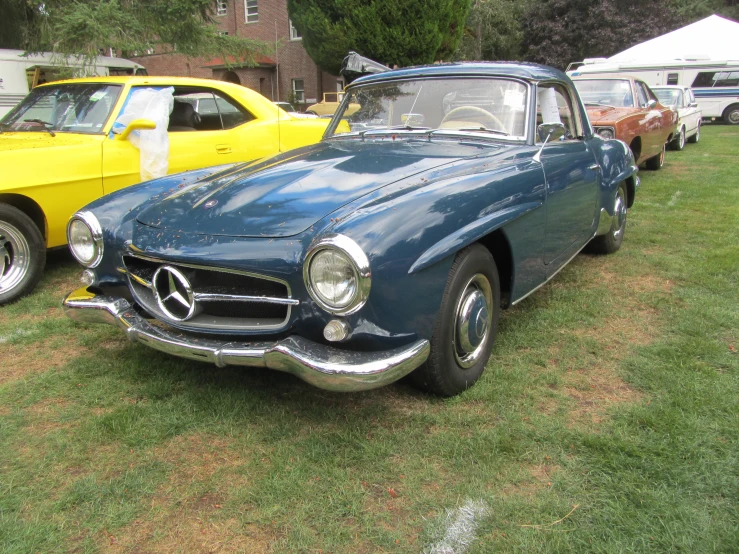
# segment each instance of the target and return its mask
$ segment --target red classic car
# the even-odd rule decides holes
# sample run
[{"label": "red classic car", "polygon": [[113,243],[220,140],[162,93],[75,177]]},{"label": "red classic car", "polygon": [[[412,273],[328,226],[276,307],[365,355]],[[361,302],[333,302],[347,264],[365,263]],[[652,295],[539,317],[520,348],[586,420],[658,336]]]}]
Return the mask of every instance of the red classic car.
[{"label": "red classic car", "polygon": [[647,169],[656,170],[663,166],[665,151],[665,145],[673,139],[676,130],[678,117],[676,111],[662,105],[649,87],[643,81],[627,76],[593,78],[577,77],[573,80],[584,103],[591,123],[596,133],[607,139],[616,138],[625,142],[630,146],[637,164],[645,163]]}]

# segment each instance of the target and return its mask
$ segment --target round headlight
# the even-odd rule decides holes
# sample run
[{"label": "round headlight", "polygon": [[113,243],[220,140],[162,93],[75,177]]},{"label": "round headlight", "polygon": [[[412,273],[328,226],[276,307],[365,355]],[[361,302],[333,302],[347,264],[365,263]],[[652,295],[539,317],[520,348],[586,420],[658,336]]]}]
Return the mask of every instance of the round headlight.
[{"label": "round headlight", "polygon": [[362,250],[354,241],[343,235],[334,235],[321,240],[308,252],[304,265],[304,278],[309,294],[322,308],[331,313],[345,315],[359,310],[366,301],[369,293],[371,278],[368,259]]},{"label": "round headlight", "polygon": [[356,271],[348,257],[336,249],[326,249],[316,253],[311,262],[309,270],[310,274],[310,280],[314,287],[314,291],[324,303],[338,309],[344,308],[350,304],[357,292],[358,281]]},{"label": "round headlight", "polygon": [[74,215],[69,222],[67,232],[67,238],[71,252],[78,262],[87,267],[94,267],[98,265],[102,258],[103,250],[102,231],[98,221],[92,213],[88,212],[81,212]]},{"label": "round headlight", "polygon": [[607,139],[613,139],[615,135],[613,130],[609,128],[601,128],[597,130],[597,132],[602,138]]}]

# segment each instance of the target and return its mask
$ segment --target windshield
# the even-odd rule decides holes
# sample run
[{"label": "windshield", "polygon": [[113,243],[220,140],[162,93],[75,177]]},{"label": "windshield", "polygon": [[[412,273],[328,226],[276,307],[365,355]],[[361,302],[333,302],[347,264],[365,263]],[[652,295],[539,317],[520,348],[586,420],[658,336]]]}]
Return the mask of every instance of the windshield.
[{"label": "windshield", "polygon": [[682,91],[675,89],[658,89],[652,88],[653,91],[657,97],[660,103],[667,106],[682,106]]},{"label": "windshield", "polygon": [[599,80],[575,80],[574,83],[584,103],[587,104],[605,105],[615,107],[634,107],[634,101],[630,81],[626,80],[608,79],[603,79]]},{"label": "windshield", "polygon": [[[525,139],[526,108],[528,103],[528,88],[524,83],[502,78],[450,78],[409,80],[359,86],[349,89],[327,132],[327,136],[349,135],[361,133],[365,136],[403,130],[445,130],[451,132],[485,132],[497,138],[512,139]],[[341,119],[348,121],[350,131],[346,133],[346,125],[338,125]]]},{"label": "windshield", "polygon": [[46,129],[57,132],[83,133],[88,134],[101,133],[103,128],[120,93],[122,86],[96,83],[80,83],[38,87],[34,89],[12,110],[0,121],[4,131],[29,132],[47,132]]}]

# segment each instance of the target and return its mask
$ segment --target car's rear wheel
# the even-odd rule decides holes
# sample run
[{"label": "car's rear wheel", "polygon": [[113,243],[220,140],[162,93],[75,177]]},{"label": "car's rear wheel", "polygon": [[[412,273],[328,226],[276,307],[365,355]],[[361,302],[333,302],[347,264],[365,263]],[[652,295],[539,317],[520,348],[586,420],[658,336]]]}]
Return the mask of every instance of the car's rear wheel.
[{"label": "car's rear wheel", "polygon": [[650,170],[659,170],[663,166],[665,157],[665,144],[662,147],[661,153],[658,155],[648,159],[645,163],[645,167]]},{"label": "car's rear wheel", "polygon": [[0,203],[0,305],[9,303],[32,291],[40,279],[45,265],[46,253],[43,237],[38,228],[28,216],[13,206]]},{"label": "car's rear wheel", "polygon": [[701,128],[700,123],[698,126],[695,134],[688,138],[687,137],[687,142],[693,144],[698,143],[700,139],[700,134]]},{"label": "car's rear wheel", "polygon": [[685,128],[683,125],[678,131],[676,136],[670,144],[672,150],[680,151],[684,149],[685,144],[686,140],[686,135]]},{"label": "car's rear wheel", "polygon": [[599,254],[610,254],[616,252],[621,246],[626,226],[628,199],[628,194],[625,183],[621,183],[618,189],[614,206],[614,212],[615,216],[610,229],[606,234],[594,237],[588,245],[588,251]]},{"label": "car's rear wheel", "polygon": [[500,308],[500,287],[498,274],[494,259],[488,250],[481,245],[475,244],[458,253],[451,268],[431,342],[431,353],[425,364],[417,369],[411,376],[415,386],[442,396],[452,396],[460,393],[474,384],[480,377],[490,356],[496,334]]}]

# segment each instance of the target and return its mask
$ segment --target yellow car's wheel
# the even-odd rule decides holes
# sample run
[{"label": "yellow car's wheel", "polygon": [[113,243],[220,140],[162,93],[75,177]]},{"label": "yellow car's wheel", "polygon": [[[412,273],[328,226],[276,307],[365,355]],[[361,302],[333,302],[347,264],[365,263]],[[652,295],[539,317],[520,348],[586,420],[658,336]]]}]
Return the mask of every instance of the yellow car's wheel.
[{"label": "yellow car's wheel", "polygon": [[11,302],[32,291],[38,282],[43,272],[46,258],[46,251],[44,241],[40,231],[31,219],[21,211],[10,205],[0,204],[0,305]]}]

